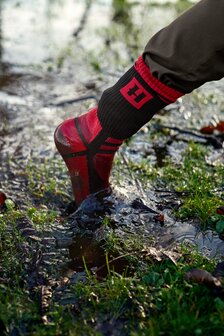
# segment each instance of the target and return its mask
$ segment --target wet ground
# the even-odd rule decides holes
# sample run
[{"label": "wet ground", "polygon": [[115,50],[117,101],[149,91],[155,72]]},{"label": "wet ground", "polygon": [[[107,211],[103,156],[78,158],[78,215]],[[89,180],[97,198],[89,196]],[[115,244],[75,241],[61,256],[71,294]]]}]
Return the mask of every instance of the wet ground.
[{"label": "wet ground", "polygon": [[[26,207],[29,202],[42,203],[27,191],[27,176],[23,174],[30,162],[37,167],[47,159],[54,159],[60,161],[53,142],[53,133],[56,126],[67,117],[78,115],[95,105],[104,88],[116,80],[141,51],[149,36],[174,18],[177,14],[175,6],[154,6],[148,7],[147,2],[136,7],[133,15],[126,14],[125,26],[117,22],[116,13],[110,1],[55,1],[40,0],[36,1],[7,1],[2,3],[1,14],[0,141],[0,189],[21,208]],[[178,196],[165,190],[145,189],[132,174],[126,175],[119,186],[112,183],[115,192],[106,199],[106,213],[112,224],[105,229],[98,227],[97,220],[100,216],[93,218],[82,209],[62,224],[57,221],[40,232],[32,227],[32,223],[26,220],[17,224],[23,235],[38,245],[35,264],[33,278],[30,276],[30,286],[34,287],[36,283],[34,279],[38,272],[43,286],[47,286],[46,278],[50,277],[51,281],[57,281],[55,294],[56,298],[65,284],[60,277],[52,272],[52,266],[63,270],[64,278],[69,277],[73,283],[82,277],[84,255],[89,267],[94,267],[102,272],[106,262],[102,248],[111,230],[124,237],[137,232],[147,244],[153,238],[153,246],[161,246],[166,249],[171,248],[176,241],[187,241],[196,246],[208,256],[224,255],[224,243],[213,231],[201,232],[194,221],[178,222],[171,216],[171,208],[179,202]],[[155,118],[160,125],[198,130],[203,126],[223,118],[224,104],[224,81],[209,83],[190,96],[181,99]],[[167,155],[176,161],[181,160],[189,135],[178,131],[173,141],[157,142],[149,143],[148,138],[149,125],[135,136],[131,144],[122,151],[123,159],[131,157],[137,161],[146,156],[155,164],[162,165]],[[66,198],[62,200],[51,194],[50,207],[63,213],[71,199],[71,190],[68,182]],[[223,161],[223,149],[211,146],[208,158],[212,163]],[[115,263],[119,270],[125,269],[125,262],[116,254],[110,258],[120,260]],[[65,173],[61,174],[56,165],[54,175],[67,182]],[[205,142],[208,140],[192,136],[195,141]],[[65,295],[64,304],[73,299]],[[95,227],[89,226],[93,220]],[[83,227],[86,233],[83,237]]]}]

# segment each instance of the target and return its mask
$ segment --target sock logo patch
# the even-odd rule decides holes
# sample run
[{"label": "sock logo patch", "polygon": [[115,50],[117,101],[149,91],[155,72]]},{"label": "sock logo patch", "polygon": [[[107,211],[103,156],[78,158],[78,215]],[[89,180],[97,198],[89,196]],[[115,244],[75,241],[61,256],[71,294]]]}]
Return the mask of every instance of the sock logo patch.
[{"label": "sock logo patch", "polygon": [[137,109],[139,109],[144,105],[150,100],[154,97],[145,89],[144,88],[134,76],[131,81],[125,86],[121,89],[120,88],[120,92],[127,101],[133,106]]}]

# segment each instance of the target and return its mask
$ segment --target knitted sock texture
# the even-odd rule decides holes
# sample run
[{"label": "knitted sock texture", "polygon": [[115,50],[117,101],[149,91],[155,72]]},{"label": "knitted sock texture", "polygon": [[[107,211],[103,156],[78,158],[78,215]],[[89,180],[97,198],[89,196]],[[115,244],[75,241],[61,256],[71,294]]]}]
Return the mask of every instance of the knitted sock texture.
[{"label": "knitted sock texture", "polygon": [[112,137],[119,139],[126,139],[134,134],[145,124],[152,118],[154,114],[183,95],[183,93],[177,91],[167,86],[152,76],[148,67],[141,56],[140,56],[136,63],[123,75],[115,85],[104,92],[99,102],[98,111],[98,117],[104,131],[105,131]]}]

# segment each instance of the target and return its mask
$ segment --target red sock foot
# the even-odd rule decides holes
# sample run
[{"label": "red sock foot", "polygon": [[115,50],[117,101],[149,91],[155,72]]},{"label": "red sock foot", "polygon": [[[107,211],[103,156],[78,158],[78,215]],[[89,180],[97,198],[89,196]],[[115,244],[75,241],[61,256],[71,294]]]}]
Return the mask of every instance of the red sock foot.
[{"label": "red sock foot", "polygon": [[68,168],[72,184],[73,192],[76,204],[79,205],[88,195],[109,187],[109,177],[111,172],[114,156],[117,150],[123,141],[111,138],[110,138],[102,128],[98,119],[97,112],[97,107],[89,112],[79,117],[66,120],[61,124],[57,128],[54,135],[56,147],[63,158]]},{"label": "red sock foot", "polygon": [[99,102],[98,109],[93,109],[88,113],[77,118],[64,121],[57,129],[55,133],[55,139],[56,145],[68,168],[73,186],[73,192],[78,206],[88,195],[109,187],[109,178],[115,153],[123,141],[117,139],[126,139],[138,131],[144,124],[150,120],[157,111],[174,101],[184,94],[169,87],[153,77],[141,56],[135,64],[121,77],[115,85],[104,92]]}]

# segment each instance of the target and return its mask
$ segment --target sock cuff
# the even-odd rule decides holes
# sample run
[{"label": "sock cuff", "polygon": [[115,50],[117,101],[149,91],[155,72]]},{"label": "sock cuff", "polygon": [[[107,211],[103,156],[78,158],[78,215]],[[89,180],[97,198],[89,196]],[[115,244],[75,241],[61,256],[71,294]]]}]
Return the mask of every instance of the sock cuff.
[{"label": "sock cuff", "polygon": [[184,95],[185,94],[181,92],[169,87],[165,84],[161,82],[152,75],[149,68],[144,61],[142,56],[140,56],[136,62],[135,64],[135,68],[136,70],[147,84],[156,92],[164,98],[171,102],[175,102],[178,98]]}]

